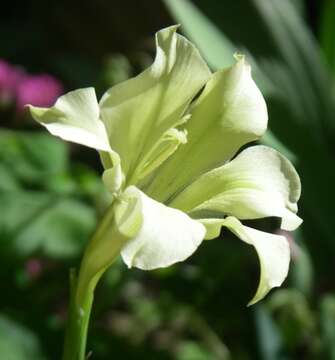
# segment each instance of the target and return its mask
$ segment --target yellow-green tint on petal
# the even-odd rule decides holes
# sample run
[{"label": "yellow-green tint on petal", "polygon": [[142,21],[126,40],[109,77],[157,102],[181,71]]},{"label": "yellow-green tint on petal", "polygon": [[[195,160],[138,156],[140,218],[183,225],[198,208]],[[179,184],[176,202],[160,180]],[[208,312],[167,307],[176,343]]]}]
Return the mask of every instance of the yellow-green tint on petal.
[{"label": "yellow-green tint on petal", "polygon": [[124,181],[124,175],[123,175],[120,163],[118,163],[112,167],[107,169],[103,172],[102,179],[105,185],[109,192],[113,194],[117,194],[121,189],[122,185]]},{"label": "yellow-green tint on petal", "polygon": [[126,236],[130,239],[136,236],[140,230],[143,224],[143,217],[141,203],[138,198],[138,190],[134,187],[128,187],[121,195],[116,201],[115,211],[115,215],[116,223],[120,233]]},{"label": "yellow-green tint on petal", "polygon": [[222,225],[226,227],[242,240],[253,246],[257,252],[260,264],[260,281],[255,295],[247,305],[252,305],[264,298],[272,288],[281,286],[287,276],[289,267],[290,257],[290,250],[288,242],[284,236],[276,235],[256,230],[246,226],[243,226],[235,217],[228,217],[222,221]]},{"label": "yellow-green tint on petal", "polygon": [[[200,222],[193,220],[186,214],[176,209],[170,208],[150,198],[134,186],[127,188],[121,198],[122,204],[121,215],[129,211],[138,213],[137,217],[141,217],[140,227],[139,231],[136,231],[134,236],[123,248],[121,252],[122,258],[128,267],[136,267],[144,270],[148,270],[165,267],[169,266],[177,262],[183,261],[194,253],[204,238],[206,232],[205,228]],[[128,202],[130,210],[126,210]],[[116,209],[116,215],[120,210]],[[132,225],[129,221],[128,227]],[[137,218],[135,223],[138,224]]]},{"label": "yellow-green tint on petal", "polygon": [[267,125],[267,110],[265,102],[261,93],[252,79],[250,67],[242,57],[235,65],[230,68],[218,72],[212,75],[200,97],[191,108],[191,117],[185,126],[188,133],[188,141],[186,145],[179,147],[175,153],[162,165],[158,174],[146,190],[151,196],[164,202],[170,199],[193,180],[203,173],[217,166],[221,165],[234,156],[240,147],[249,142],[257,139],[265,132]]},{"label": "yellow-green tint on petal", "polygon": [[197,220],[204,225],[206,229],[205,240],[211,240],[216,238],[220,235],[223,221],[224,221],[224,219],[216,218],[208,218],[202,219],[203,218]]},{"label": "yellow-green tint on petal", "polygon": [[69,141],[84,145],[98,150],[107,151],[111,151],[105,127],[99,117],[99,109],[94,88],[85,88],[69,92],[58,99],[53,107],[47,108],[36,107],[29,105],[30,112],[34,119],[47,128],[50,133],[63,139]]},{"label": "yellow-green tint on petal", "polygon": [[102,118],[106,126],[111,146],[120,155],[122,168],[127,178],[127,184],[136,182],[132,175],[136,172],[136,177],[142,178],[141,171],[148,171],[143,168],[148,165],[142,162],[169,129],[173,128],[180,123],[186,109],[199,90],[204,86],[210,75],[210,71],[195,47],[182,36],[176,33],[177,25],[161,30],[156,35],[156,56],[153,65],[136,77],[115,86],[108,90],[101,100],[100,104]]},{"label": "yellow-green tint on petal", "polygon": [[147,176],[151,173],[175,152],[179,146],[187,142],[187,134],[185,130],[179,130],[175,128],[168,129],[166,132],[140,162],[138,166],[133,174],[132,178],[134,183],[138,182]]},{"label": "yellow-green tint on petal", "polygon": [[227,215],[231,215],[241,219],[254,219],[273,216],[282,218],[282,229],[293,230],[301,224],[301,220],[295,213],[297,209],[297,202],[301,193],[300,179],[293,166],[287,159],[275,150],[264,146],[254,146],[246,149],[230,162],[204,174],[186,188],[171,201],[170,206],[177,208],[192,214],[202,211],[211,211]]}]

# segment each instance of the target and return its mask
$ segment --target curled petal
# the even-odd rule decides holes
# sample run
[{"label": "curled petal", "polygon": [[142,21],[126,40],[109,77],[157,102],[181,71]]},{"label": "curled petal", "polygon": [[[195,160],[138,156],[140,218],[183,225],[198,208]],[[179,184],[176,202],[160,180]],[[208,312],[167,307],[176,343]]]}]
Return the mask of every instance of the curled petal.
[{"label": "curled petal", "polygon": [[96,97],[94,88],[85,88],[69,92],[58,99],[53,107],[48,108],[36,107],[29,105],[30,111],[34,119],[47,128],[50,133],[63,139],[69,141],[84,145],[95,149],[109,152],[111,149],[109,144],[105,126],[99,118],[99,108]]},{"label": "curled petal", "polygon": [[177,150],[162,166],[159,172],[146,191],[155,198],[165,202],[197,177],[205,172],[225,163],[234,156],[241,146],[260,137],[265,132],[267,125],[267,109],[263,96],[252,79],[250,66],[245,62],[244,57],[238,57],[237,63],[232,67],[214,74],[207,83],[204,90],[199,98],[191,109],[191,117],[185,127],[188,133],[188,142]]},{"label": "curled petal", "polygon": [[282,219],[282,228],[286,230],[293,230],[301,224],[302,220],[296,215],[297,209],[297,202],[300,196],[300,180],[292,164],[284,157],[276,151],[265,146],[254,146],[245,150],[229,163],[204,174],[189,186],[171,201],[170,205],[190,213],[197,218],[196,214],[206,211],[234,216],[240,219],[254,219],[266,217],[278,217]]},{"label": "curled petal", "polygon": [[103,182],[110,193],[115,194],[120,190],[124,181],[124,175],[123,175],[120,162],[115,161],[113,166],[106,169],[103,173],[102,178]]},{"label": "curled petal", "polygon": [[220,235],[224,220],[223,218],[207,218],[203,219],[199,219],[198,221],[202,223],[205,227],[206,229],[205,240],[211,240],[216,238]]},{"label": "curled petal", "polygon": [[103,96],[100,103],[102,118],[106,126],[111,146],[120,155],[123,169],[129,179],[128,184],[135,184],[139,177],[144,177],[141,173],[147,165],[146,160],[148,154],[164,134],[170,129],[180,124],[183,114],[193,98],[205,83],[210,75],[210,71],[195,47],[182,36],[176,33],[177,26],[172,26],[157,32],[156,37],[156,57],[152,66],[137,76],[113,87]]},{"label": "curled petal", "polygon": [[218,231],[220,223],[227,228],[243,241],[253,246],[257,252],[260,264],[260,280],[256,293],[248,305],[254,304],[266,296],[266,295],[272,288],[280,286],[287,276],[289,267],[290,257],[290,250],[288,242],[284,236],[276,235],[256,230],[252,228],[242,225],[235,217],[228,217],[224,219],[216,219],[216,222],[204,220],[204,224],[210,224],[210,231],[213,231],[214,228]]},{"label": "curled petal", "polygon": [[[131,185],[123,194],[116,209],[116,222],[119,227],[120,232],[131,238],[121,251],[122,258],[128,267],[136,267],[144,270],[148,270],[165,267],[184,260],[193,254],[204,238],[205,232],[205,227],[197,221],[193,220],[180,210],[170,208],[150,198],[135,187]],[[129,221],[130,217],[134,220]]]}]

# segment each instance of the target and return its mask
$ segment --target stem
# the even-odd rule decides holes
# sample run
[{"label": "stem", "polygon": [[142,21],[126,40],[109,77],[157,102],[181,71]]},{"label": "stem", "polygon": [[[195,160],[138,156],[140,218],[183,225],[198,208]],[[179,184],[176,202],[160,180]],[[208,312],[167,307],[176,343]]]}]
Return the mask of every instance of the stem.
[{"label": "stem", "polygon": [[81,312],[83,310],[82,325],[79,332],[80,349],[79,352],[79,359],[85,359],[86,347],[87,342],[88,328],[94,297],[94,289],[96,284],[94,284],[94,287],[88,291],[87,296],[85,299],[85,302],[79,311]]},{"label": "stem", "polygon": [[79,281],[73,278],[72,274],[71,285],[71,294],[69,311],[69,315],[65,338],[64,347],[63,360],[84,360],[85,358],[88,328],[94,296],[94,290],[100,277],[99,275],[89,283],[84,294],[80,300],[80,302],[77,301],[78,297]]},{"label": "stem", "polygon": [[94,297],[94,291],[98,282],[102,275],[118,256],[126,238],[116,231],[114,226],[113,219],[113,209],[105,215],[88,245],[86,248],[82,261],[78,277],[75,276],[74,270],[70,271],[70,300],[69,313],[64,345],[63,360],[85,360],[88,328]]}]

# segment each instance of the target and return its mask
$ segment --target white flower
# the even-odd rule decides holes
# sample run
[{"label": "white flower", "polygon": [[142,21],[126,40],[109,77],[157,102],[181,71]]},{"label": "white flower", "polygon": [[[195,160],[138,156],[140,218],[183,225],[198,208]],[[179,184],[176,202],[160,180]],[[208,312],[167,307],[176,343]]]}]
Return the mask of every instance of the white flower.
[{"label": "white flower", "polygon": [[250,67],[241,55],[234,66],[212,74],[194,46],[177,32],[175,26],[159,31],[156,35],[157,54],[153,65],[139,75],[108,90],[98,104],[93,88],[76,90],[60,97],[52,109],[29,106],[33,117],[55,135],[67,140],[94,148],[99,151],[105,169],[103,180],[114,196],[114,201],[95,238],[88,246],[83,262],[92,276],[107,267],[119,251],[127,266],[147,270],[168,266],[188,258],[204,240],[217,237],[222,226],[227,227],[242,240],[255,247],[260,260],[261,276],[258,289],[250,304],[255,303],[266,295],[271,288],[281,285],[287,275],[290,256],[288,243],[284,237],[256,230],[243,225],[240,220],[268,217],[280,217],[283,230],[294,230],[302,221],[296,214],[300,190],[299,177],[290,162],[276,151],[264,146],[252,146],[235,156],[242,146],[261,137],[267,128],[267,109],[262,95],[252,79]]}]

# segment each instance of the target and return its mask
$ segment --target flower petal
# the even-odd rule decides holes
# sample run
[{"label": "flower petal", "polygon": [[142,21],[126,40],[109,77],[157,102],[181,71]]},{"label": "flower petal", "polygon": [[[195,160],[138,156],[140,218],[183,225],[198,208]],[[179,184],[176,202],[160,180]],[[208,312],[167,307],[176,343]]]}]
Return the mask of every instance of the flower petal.
[{"label": "flower petal", "polygon": [[185,144],[187,141],[187,135],[186,131],[178,130],[176,128],[172,128],[167,130],[159,140],[153,147],[146,155],[146,156],[142,161],[143,165],[140,174],[136,177],[140,180],[145,177],[151,173],[162,163],[174,153],[178,148],[180,144]]},{"label": "flower petal", "polygon": [[122,220],[115,221],[118,225],[122,224],[121,232],[127,236],[133,236],[131,240],[124,246],[121,252],[122,258],[128,267],[136,267],[145,270],[160,268],[169,266],[173,264],[184,260],[193,254],[202,241],[206,231],[204,226],[197,221],[193,220],[180,210],[170,208],[150,198],[135,187],[131,186],[126,189],[120,201],[121,211],[116,207],[116,219],[126,219],[130,216],[123,216],[124,212],[141,214],[141,222],[138,217],[134,216],[137,230],[128,232],[128,229],[135,229],[130,222],[126,227]]},{"label": "flower petal", "polygon": [[288,242],[284,236],[276,235],[256,230],[252,228],[242,225],[235,217],[228,217],[224,219],[217,219],[222,225],[226,227],[238,237],[242,240],[251,245],[254,246],[259,258],[260,264],[260,279],[258,288],[255,295],[248,304],[249,305],[254,304],[263,298],[274,287],[282,286],[281,285],[287,276],[289,267],[290,257],[290,250]]},{"label": "flower petal", "polygon": [[94,88],[86,88],[69,92],[58,99],[53,107],[47,108],[36,107],[28,105],[33,118],[47,128],[51,134],[58,136],[65,140],[73,142],[104,151],[111,151],[108,140],[106,130],[102,122],[99,118],[99,108],[96,97]]},{"label": "flower petal", "polygon": [[211,240],[216,238],[220,235],[222,226],[224,219],[222,218],[206,218],[202,219],[203,218],[197,220],[202,223],[205,227],[206,229],[205,240]]},{"label": "flower petal", "polygon": [[261,93],[252,79],[250,66],[246,64],[243,57],[239,57],[237,63],[230,68],[213,74],[201,95],[191,110],[191,117],[185,127],[188,133],[188,142],[177,150],[162,166],[159,172],[146,191],[150,196],[164,202],[174,195],[201,174],[224,163],[234,155],[242,145],[257,139],[265,132],[267,125],[267,111],[265,102]]},{"label": "flower petal", "polygon": [[124,176],[122,172],[121,166],[119,161],[114,161],[114,165],[108,168],[103,172],[102,177],[103,182],[106,187],[111,194],[117,194],[120,190],[124,181]]},{"label": "flower petal", "polygon": [[302,220],[296,215],[297,205],[301,190],[299,177],[291,163],[277,151],[265,146],[253,146],[243,151],[233,160],[229,163],[204,174],[172,200],[169,205],[180,209],[193,215],[206,211],[235,216],[240,219],[254,219],[273,216],[282,218],[282,228],[286,230],[293,230],[301,224]]},{"label": "flower petal", "polygon": [[284,236],[276,235],[256,230],[252,228],[242,225],[236,218],[228,217],[225,221],[224,226],[226,226],[242,240],[254,246],[258,255],[260,263],[260,279],[258,288],[255,295],[248,305],[254,304],[260,300],[274,287],[279,287],[283,283],[287,276],[289,268],[290,256],[290,250],[288,241]]},{"label": "flower petal", "polygon": [[136,177],[141,175],[141,171],[145,164],[141,162],[145,158],[147,153],[151,150],[166,131],[178,125],[184,112],[193,98],[205,83],[210,75],[210,71],[195,47],[181,35],[176,34],[177,26],[173,26],[162,30],[156,34],[156,43],[157,51],[155,60],[151,67],[136,77],[115,86],[106,92],[100,103],[102,118],[107,128],[111,147],[120,154],[123,169],[126,174],[133,177],[128,183],[136,183]]}]

